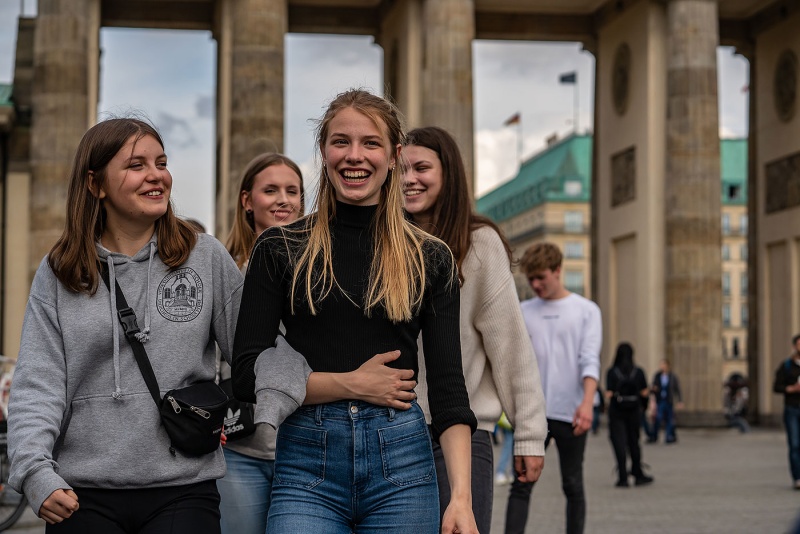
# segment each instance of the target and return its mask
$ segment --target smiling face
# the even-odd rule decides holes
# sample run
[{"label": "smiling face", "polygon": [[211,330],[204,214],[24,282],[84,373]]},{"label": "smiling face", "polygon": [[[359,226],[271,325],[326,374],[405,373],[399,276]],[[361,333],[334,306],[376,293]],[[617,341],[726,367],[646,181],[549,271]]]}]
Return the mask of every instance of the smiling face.
[{"label": "smiling face", "polygon": [[252,191],[242,191],[241,199],[244,209],[253,211],[253,218],[256,234],[259,234],[269,227],[288,224],[296,220],[301,214],[301,178],[289,166],[282,164],[268,166],[255,176]]},{"label": "smiling face", "polygon": [[335,192],[336,199],[345,203],[364,206],[378,204],[383,186],[390,168],[394,169],[399,146],[393,148],[382,123],[380,129],[370,117],[348,106],[339,111],[330,121],[326,138],[321,147],[326,174]]},{"label": "smiling face", "polygon": [[[139,228],[153,226],[158,219],[166,213],[169,202],[173,178],[167,168],[167,159],[162,146],[152,135],[146,135],[140,138],[135,135],[130,137],[105,168],[105,180],[96,195],[102,200],[107,216],[106,223],[108,228],[117,228],[128,227]],[[94,179],[90,176],[90,184],[94,185]]]},{"label": "smiling face", "polygon": [[426,147],[414,145],[408,145],[404,151],[408,166],[404,174],[404,188],[405,208],[418,223],[432,222],[434,210],[442,188],[443,177],[441,161],[437,153]]}]

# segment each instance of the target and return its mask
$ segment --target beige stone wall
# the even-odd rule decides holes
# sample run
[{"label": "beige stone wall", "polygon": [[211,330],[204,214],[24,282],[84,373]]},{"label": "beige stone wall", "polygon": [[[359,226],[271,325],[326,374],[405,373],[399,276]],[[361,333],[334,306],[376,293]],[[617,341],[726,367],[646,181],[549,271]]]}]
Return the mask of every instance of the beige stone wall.
[{"label": "beige stone wall", "polygon": [[7,204],[5,246],[5,268],[3,285],[5,289],[3,304],[3,354],[15,358],[19,351],[22,324],[30,287],[30,283],[21,283],[28,280],[29,266],[29,234],[30,230],[29,219],[30,187],[31,175],[26,172],[9,172],[7,179],[7,189],[11,196]]},{"label": "beige stone wall", "polygon": [[[596,263],[598,286],[593,293],[603,312],[604,336],[603,365],[610,365],[617,344],[622,341],[631,341],[636,351],[636,360],[650,374],[664,354],[664,212],[666,81],[666,19],[663,5],[655,2],[639,2],[599,31],[596,80],[597,101],[595,135],[597,186],[596,190],[598,255]],[[636,188],[635,200],[611,208],[611,156],[635,146]],[[614,108],[612,92],[614,55],[621,43],[627,43],[632,53],[629,77],[629,96],[627,110],[620,116]]]},{"label": "beige stone wall", "polygon": [[791,350],[791,337],[800,331],[800,206],[771,214],[765,214],[766,164],[800,151],[800,101],[796,102],[794,118],[789,122],[780,121],[775,107],[772,88],[778,56],[783,50],[790,49],[800,58],[800,15],[796,12],[757,37],[756,43],[755,82],[758,92],[756,96],[757,116],[755,127],[757,136],[756,157],[759,220],[756,249],[749,252],[758,256],[759,320],[758,377],[760,411],[768,418],[777,418],[782,410],[782,397],[771,392],[775,369]]}]

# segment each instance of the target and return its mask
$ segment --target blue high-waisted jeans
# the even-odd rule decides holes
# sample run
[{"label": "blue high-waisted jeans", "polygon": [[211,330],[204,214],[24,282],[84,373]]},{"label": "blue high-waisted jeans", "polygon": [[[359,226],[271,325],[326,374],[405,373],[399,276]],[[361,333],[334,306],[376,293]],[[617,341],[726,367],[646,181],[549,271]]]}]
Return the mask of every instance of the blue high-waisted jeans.
[{"label": "blue high-waisted jeans", "polygon": [[423,413],[415,402],[408,411],[400,411],[360,401],[340,401],[331,403],[301,407],[279,427],[272,497],[267,530],[269,534],[306,534],[313,531],[331,534],[372,533],[435,534],[439,532],[439,511],[437,483],[431,444]]}]

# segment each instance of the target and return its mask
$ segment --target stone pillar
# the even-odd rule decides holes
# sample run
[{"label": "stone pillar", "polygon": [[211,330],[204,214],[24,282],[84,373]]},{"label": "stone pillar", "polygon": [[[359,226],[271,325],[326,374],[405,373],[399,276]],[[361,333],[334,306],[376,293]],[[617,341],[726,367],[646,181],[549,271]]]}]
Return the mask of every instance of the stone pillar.
[{"label": "stone pillar", "polygon": [[283,152],[284,94],[284,37],[288,29],[288,13],[287,0],[224,0],[219,3],[216,33],[218,44],[218,153],[216,235],[224,241],[230,230],[239,194],[238,187],[242,172],[249,161],[260,153],[268,151]]},{"label": "stone pillar", "polygon": [[91,16],[89,0],[52,0],[39,3],[34,40],[34,74],[32,88],[32,124],[30,144],[31,190],[29,280],[43,257],[62,233],[66,215],[66,204],[69,172],[79,140],[88,128],[89,107],[88,88],[88,48],[90,28],[88,21]]},{"label": "stone pillar", "polygon": [[[746,348],[749,385],[749,414],[751,419],[758,423],[761,411],[760,394],[761,389],[759,359],[759,293],[758,248],[759,198],[757,152],[758,135],[756,127],[749,127],[748,132],[747,207],[748,221],[747,244],[748,251],[747,264],[748,288],[747,295],[748,311],[747,344]],[[757,98],[758,88],[756,73],[755,43],[750,41],[746,46],[737,46],[737,52],[747,59],[749,63],[748,98],[749,126],[758,124]]]},{"label": "stone pillar", "polygon": [[422,124],[442,127],[452,134],[458,143],[461,150],[470,184],[474,181],[474,154],[472,55],[472,42],[475,36],[474,0],[426,0],[423,11],[424,31],[423,84]]},{"label": "stone pillar", "polygon": [[423,0],[399,0],[393,3],[381,22],[381,28],[376,41],[384,49],[384,85],[388,94],[404,114],[409,129],[424,125],[422,121],[422,103],[424,99],[422,84],[423,29]]},{"label": "stone pillar", "polygon": [[665,297],[666,354],[680,379],[687,408],[682,421],[686,423],[712,423],[721,421],[720,375],[721,371],[721,314],[720,145],[718,129],[718,109],[716,51],[718,43],[717,2],[709,0],[671,0],[667,7],[668,25],[667,88],[667,165],[665,189],[665,234],[666,246]]}]

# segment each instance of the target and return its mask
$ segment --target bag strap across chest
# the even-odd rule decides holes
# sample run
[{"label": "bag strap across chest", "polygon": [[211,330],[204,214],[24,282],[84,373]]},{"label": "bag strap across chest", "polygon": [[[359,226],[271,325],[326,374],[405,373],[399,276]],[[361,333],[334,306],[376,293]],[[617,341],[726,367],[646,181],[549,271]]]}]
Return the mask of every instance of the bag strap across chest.
[{"label": "bag strap across chest", "polygon": [[[118,281],[115,279],[115,292],[116,298],[117,314],[119,321],[122,326],[124,334],[131,346],[138,366],[150,393],[157,407],[160,407],[162,402],[159,386],[144,346],[136,336],[140,331],[136,318],[135,312],[129,306],[120,286]],[[104,263],[101,272],[101,276],[104,283],[111,292],[109,275],[107,266]]]}]

